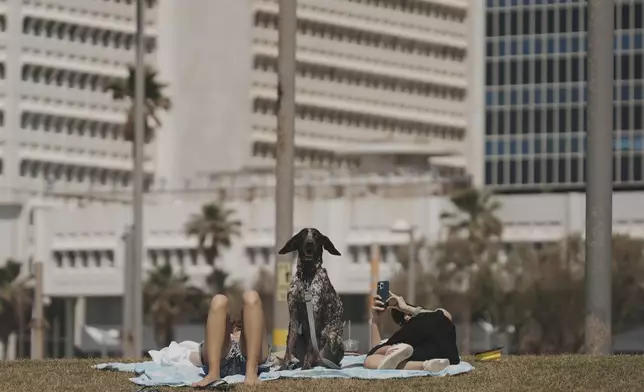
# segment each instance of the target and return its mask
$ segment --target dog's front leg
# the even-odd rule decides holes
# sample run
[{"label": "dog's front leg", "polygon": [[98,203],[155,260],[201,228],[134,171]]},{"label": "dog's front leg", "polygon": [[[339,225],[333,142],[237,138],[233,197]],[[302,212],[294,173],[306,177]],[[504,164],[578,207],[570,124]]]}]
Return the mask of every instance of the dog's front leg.
[{"label": "dog's front leg", "polygon": [[296,341],[298,336],[297,335],[297,329],[293,321],[289,321],[289,325],[288,330],[286,345],[284,360],[284,369],[290,369],[291,365],[291,361],[293,356],[293,350],[295,350]]},{"label": "dog's front leg", "polygon": [[314,365],[316,365],[318,361],[318,357],[316,353],[314,351],[312,345],[309,345],[306,352],[302,367],[303,370],[311,369]]}]

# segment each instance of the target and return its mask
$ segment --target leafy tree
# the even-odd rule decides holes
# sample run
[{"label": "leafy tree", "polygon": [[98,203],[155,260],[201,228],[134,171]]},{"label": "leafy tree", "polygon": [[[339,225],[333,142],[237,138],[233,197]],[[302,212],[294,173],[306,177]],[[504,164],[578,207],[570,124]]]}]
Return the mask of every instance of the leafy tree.
[{"label": "leafy tree", "polygon": [[[520,276],[521,284],[517,284],[513,302],[510,306],[514,309],[517,334],[515,341],[521,353],[570,353],[580,352],[584,347],[585,273],[585,243],[579,235],[572,235],[556,243],[547,245],[537,252],[535,257],[525,257],[521,258],[524,273]],[[640,303],[644,293],[644,247],[644,240],[616,234],[613,238],[612,285],[612,299],[613,333],[619,333],[644,322],[644,306]]]},{"label": "leafy tree", "polygon": [[516,305],[523,308],[523,317],[517,320],[517,342],[522,352],[535,354],[546,353],[578,352],[583,345],[584,327],[584,269],[583,240],[578,236],[571,236],[557,243],[547,245],[537,253],[536,259],[524,260],[525,268],[530,270],[530,281],[527,289],[516,294]]},{"label": "leafy tree", "polygon": [[28,319],[32,301],[32,291],[28,286],[26,280],[19,279],[22,267],[22,263],[9,259],[4,266],[0,268],[0,340],[7,348],[8,338],[14,332],[18,332],[18,337],[19,355],[22,348],[22,344],[25,330],[28,325],[25,321]]},{"label": "leafy tree", "polygon": [[[169,111],[171,107],[171,100],[163,93],[167,85],[157,80],[157,72],[150,67],[146,67],[144,73],[145,85],[144,89],[145,115],[144,142],[148,143],[154,138],[155,132],[155,127],[160,127],[162,124],[157,113],[161,110]],[[111,79],[104,87],[105,91],[111,92],[114,100],[123,100],[127,99],[131,104],[127,114],[124,132],[125,141],[134,141],[134,127],[135,121],[134,117],[135,95],[135,67],[131,66],[128,69],[128,77],[125,79]]]},{"label": "leafy tree", "polygon": [[615,235],[613,239],[613,250],[612,255],[613,259],[612,304],[613,332],[622,332],[644,322],[644,304],[642,300],[644,296],[644,241],[640,239],[622,235]]},{"label": "leafy tree", "polygon": [[447,228],[447,239],[436,248],[437,265],[439,272],[440,280],[447,284],[447,292],[442,295],[458,303],[454,304],[460,314],[454,316],[463,324],[461,350],[469,354],[470,330],[474,302],[488,304],[497,300],[498,294],[489,277],[498,259],[499,244],[502,236],[503,226],[496,214],[500,207],[499,203],[492,199],[491,195],[474,188],[467,188],[455,191],[450,199],[455,208],[455,212],[445,212],[440,216]]},{"label": "leafy tree", "polygon": [[188,298],[190,294],[195,294],[194,288],[190,288],[188,284],[188,277],[182,272],[175,274],[171,265],[167,264],[158,267],[151,272],[144,286],[144,297],[145,311],[153,326],[155,341],[159,346],[164,347],[168,346],[174,339],[174,325],[179,319],[189,303]]},{"label": "leafy tree", "polygon": [[203,206],[200,213],[192,215],[185,226],[186,235],[197,237],[200,250],[203,254],[207,263],[214,267],[216,259],[219,257],[221,249],[230,247],[232,238],[240,235],[241,222],[232,218],[234,211],[226,208],[217,203],[208,203]]}]

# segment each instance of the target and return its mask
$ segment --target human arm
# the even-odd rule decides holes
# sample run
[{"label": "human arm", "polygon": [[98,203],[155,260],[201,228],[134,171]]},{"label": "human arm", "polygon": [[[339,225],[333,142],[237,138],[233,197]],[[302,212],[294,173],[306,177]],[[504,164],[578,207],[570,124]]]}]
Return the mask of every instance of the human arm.
[{"label": "human arm", "polygon": [[371,332],[371,338],[370,347],[374,347],[380,343],[382,339],[379,329],[379,326],[381,322],[381,315],[385,312],[384,304],[381,299],[381,297],[377,295],[373,300],[372,311],[372,315],[370,324]]},{"label": "human arm", "polygon": [[403,297],[390,292],[390,296],[388,300],[388,305],[404,313],[412,316],[412,317],[422,313],[434,312],[433,311],[425,309],[419,306],[412,306],[406,303]]}]

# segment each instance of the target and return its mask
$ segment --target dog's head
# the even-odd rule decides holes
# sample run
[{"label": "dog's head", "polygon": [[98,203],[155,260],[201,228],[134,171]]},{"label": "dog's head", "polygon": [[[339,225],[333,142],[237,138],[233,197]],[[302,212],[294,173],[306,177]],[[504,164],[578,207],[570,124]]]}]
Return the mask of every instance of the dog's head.
[{"label": "dog's head", "polygon": [[305,228],[291,238],[278,253],[280,254],[284,254],[297,251],[299,260],[303,262],[310,262],[315,263],[321,260],[323,251],[324,249],[333,255],[339,256],[341,255],[329,238],[324,235],[318,230],[314,228]]}]

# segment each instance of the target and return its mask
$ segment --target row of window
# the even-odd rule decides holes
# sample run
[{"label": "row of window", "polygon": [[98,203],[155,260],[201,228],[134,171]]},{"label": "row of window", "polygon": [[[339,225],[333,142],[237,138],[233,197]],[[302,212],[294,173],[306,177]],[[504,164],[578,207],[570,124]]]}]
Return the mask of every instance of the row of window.
[{"label": "row of window", "polygon": [[[90,43],[93,45],[100,45],[117,49],[129,50],[136,44],[134,34],[82,25],[40,18],[26,17],[23,20],[23,33],[32,35],[71,41],[71,42]],[[156,44],[156,40],[152,37],[146,37],[146,52],[151,53],[155,50]]]},{"label": "row of window", "polygon": [[64,131],[71,135],[75,134],[80,136],[99,137],[102,139],[111,139],[115,140],[123,137],[123,124],[79,118],[59,116],[26,111],[21,114],[21,128],[36,131],[55,132],[60,133]]},{"label": "row of window", "polygon": [[[319,168],[325,168],[329,169],[345,167],[349,169],[356,169],[358,166],[358,161],[354,159],[337,159],[333,153],[323,151],[298,148],[295,153],[295,161],[304,164],[308,167]],[[260,143],[253,143],[253,156],[256,157],[276,159],[276,150],[274,144]]]},{"label": "row of window", "polygon": [[[586,86],[569,85],[564,87],[532,88],[516,88],[505,90],[489,89],[486,92],[486,104],[488,107],[499,106],[517,106],[538,104],[574,104],[586,102],[588,92]],[[614,101],[630,101],[634,100],[638,101],[644,99],[644,87],[640,84],[624,84],[613,88]]]},{"label": "row of window", "polygon": [[[571,107],[538,108],[527,108],[506,110],[486,110],[486,135],[499,135],[526,134],[581,132],[587,129],[586,107],[580,106]],[[620,105],[615,105],[613,112],[613,130],[644,130],[644,109],[642,103],[627,103]]]},{"label": "row of window", "polygon": [[[392,91],[456,101],[463,101],[465,98],[465,89],[455,88],[440,85],[402,79],[364,72],[355,71],[311,63],[298,62],[296,71],[298,77],[322,80],[331,82],[340,83],[388,91]],[[277,73],[277,62],[275,58],[264,56],[256,56],[254,60],[254,69],[273,73]]]},{"label": "row of window", "polygon": [[[540,185],[584,185],[586,180],[585,165],[585,158],[574,156],[563,158],[542,158],[533,160],[525,159],[501,160],[485,160],[485,181],[488,186],[511,187],[515,186],[519,189],[531,184]],[[626,156],[613,157],[613,183],[640,187],[644,185],[644,160],[642,154]]]},{"label": "row of window", "polygon": [[54,251],[52,257],[57,268],[64,268],[68,267],[73,268],[80,267],[84,268],[93,267],[115,267],[114,256],[114,252],[111,250],[83,250],[79,251]]},{"label": "row of window", "polygon": [[[330,39],[334,41],[344,41],[362,46],[366,46],[377,47],[389,50],[435,57],[449,59],[457,61],[463,61],[466,53],[464,49],[457,48],[446,45],[431,43],[423,41],[389,35],[382,33],[378,33],[370,32],[356,28],[328,24],[305,20],[297,20],[297,30],[299,34]],[[278,15],[259,11],[255,13],[254,22],[255,26],[258,27],[277,30],[278,24]]]},{"label": "row of window", "polygon": [[457,7],[451,7],[447,5],[443,5],[422,0],[406,0],[402,1],[398,0],[347,0],[352,2],[357,3],[380,7],[392,10],[399,10],[404,12],[417,14],[460,22],[463,22],[466,16],[466,12],[464,9]]},{"label": "row of window", "polygon": [[[400,132],[438,137],[443,139],[458,138],[464,129],[433,125],[429,125],[410,120],[395,120],[384,116],[370,115],[346,111],[337,111],[323,108],[301,105],[296,106],[296,115],[299,119],[323,122],[353,127],[369,128],[378,130]],[[254,113],[277,115],[277,102],[260,98],[254,100],[253,109]]]},{"label": "row of window", "polygon": [[[107,2],[124,3],[128,5],[135,4],[137,0],[103,0],[101,1]],[[144,0],[144,3],[148,8],[152,8],[156,4],[158,0]]]},{"label": "row of window", "polygon": [[[520,136],[513,136],[509,138],[487,138],[485,145],[485,153],[487,157],[498,156],[506,156],[542,154],[570,154],[585,153],[587,148],[587,138],[585,133],[576,132],[563,135],[537,135],[524,137]],[[613,135],[613,150],[624,152],[637,152],[641,153],[644,149],[644,138],[643,133],[639,132],[628,135]]]},{"label": "row of window", "polygon": [[103,87],[116,78],[114,77],[93,73],[80,72],[62,68],[45,67],[40,65],[24,64],[21,70],[23,81],[35,83],[54,84],[61,87],[73,88],[83,90],[87,89],[91,91],[103,91]]},{"label": "row of window", "polygon": [[[20,163],[20,176],[34,179],[41,178],[54,184],[59,181],[83,183],[88,182],[92,184],[108,185],[126,187],[130,185],[132,176],[130,171],[92,167],[77,166],[53,163],[31,160],[22,160]],[[149,178],[145,183],[150,183]]]},{"label": "row of window", "polygon": [[[579,3],[569,7],[546,7],[504,10],[489,10],[486,14],[486,36],[491,37],[495,36],[562,33],[586,31],[588,23],[588,8]],[[644,29],[644,5],[640,2],[632,6],[627,2],[616,4],[616,11],[614,17],[614,25],[616,29]]]},{"label": "row of window", "polygon": [[[487,86],[526,84],[555,83],[575,82],[586,81],[588,76],[586,56],[565,57],[542,59],[535,58],[531,59],[513,59],[509,61],[502,60],[498,61],[490,60],[486,61],[486,71],[485,82]],[[619,80],[644,79],[644,53],[631,53],[614,56],[614,79]]]},{"label": "row of window", "polygon": [[[573,35],[575,36],[565,36],[559,35],[555,37],[540,36],[519,38],[507,40],[488,40],[486,44],[486,56],[491,57],[497,57],[522,55],[558,54],[569,53],[585,53],[587,50],[587,40],[585,36]],[[618,34],[614,39],[614,47],[616,51],[640,50],[644,49],[644,33],[639,31],[631,34],[630,32]]]},{"label": "row of window", "polygon": [[548,5],[553,6],[560,5],[568,3],[579,3],[587,0],[486,0],[486,5],[488,8],[495,7],[506,7],[527,6]]}]

